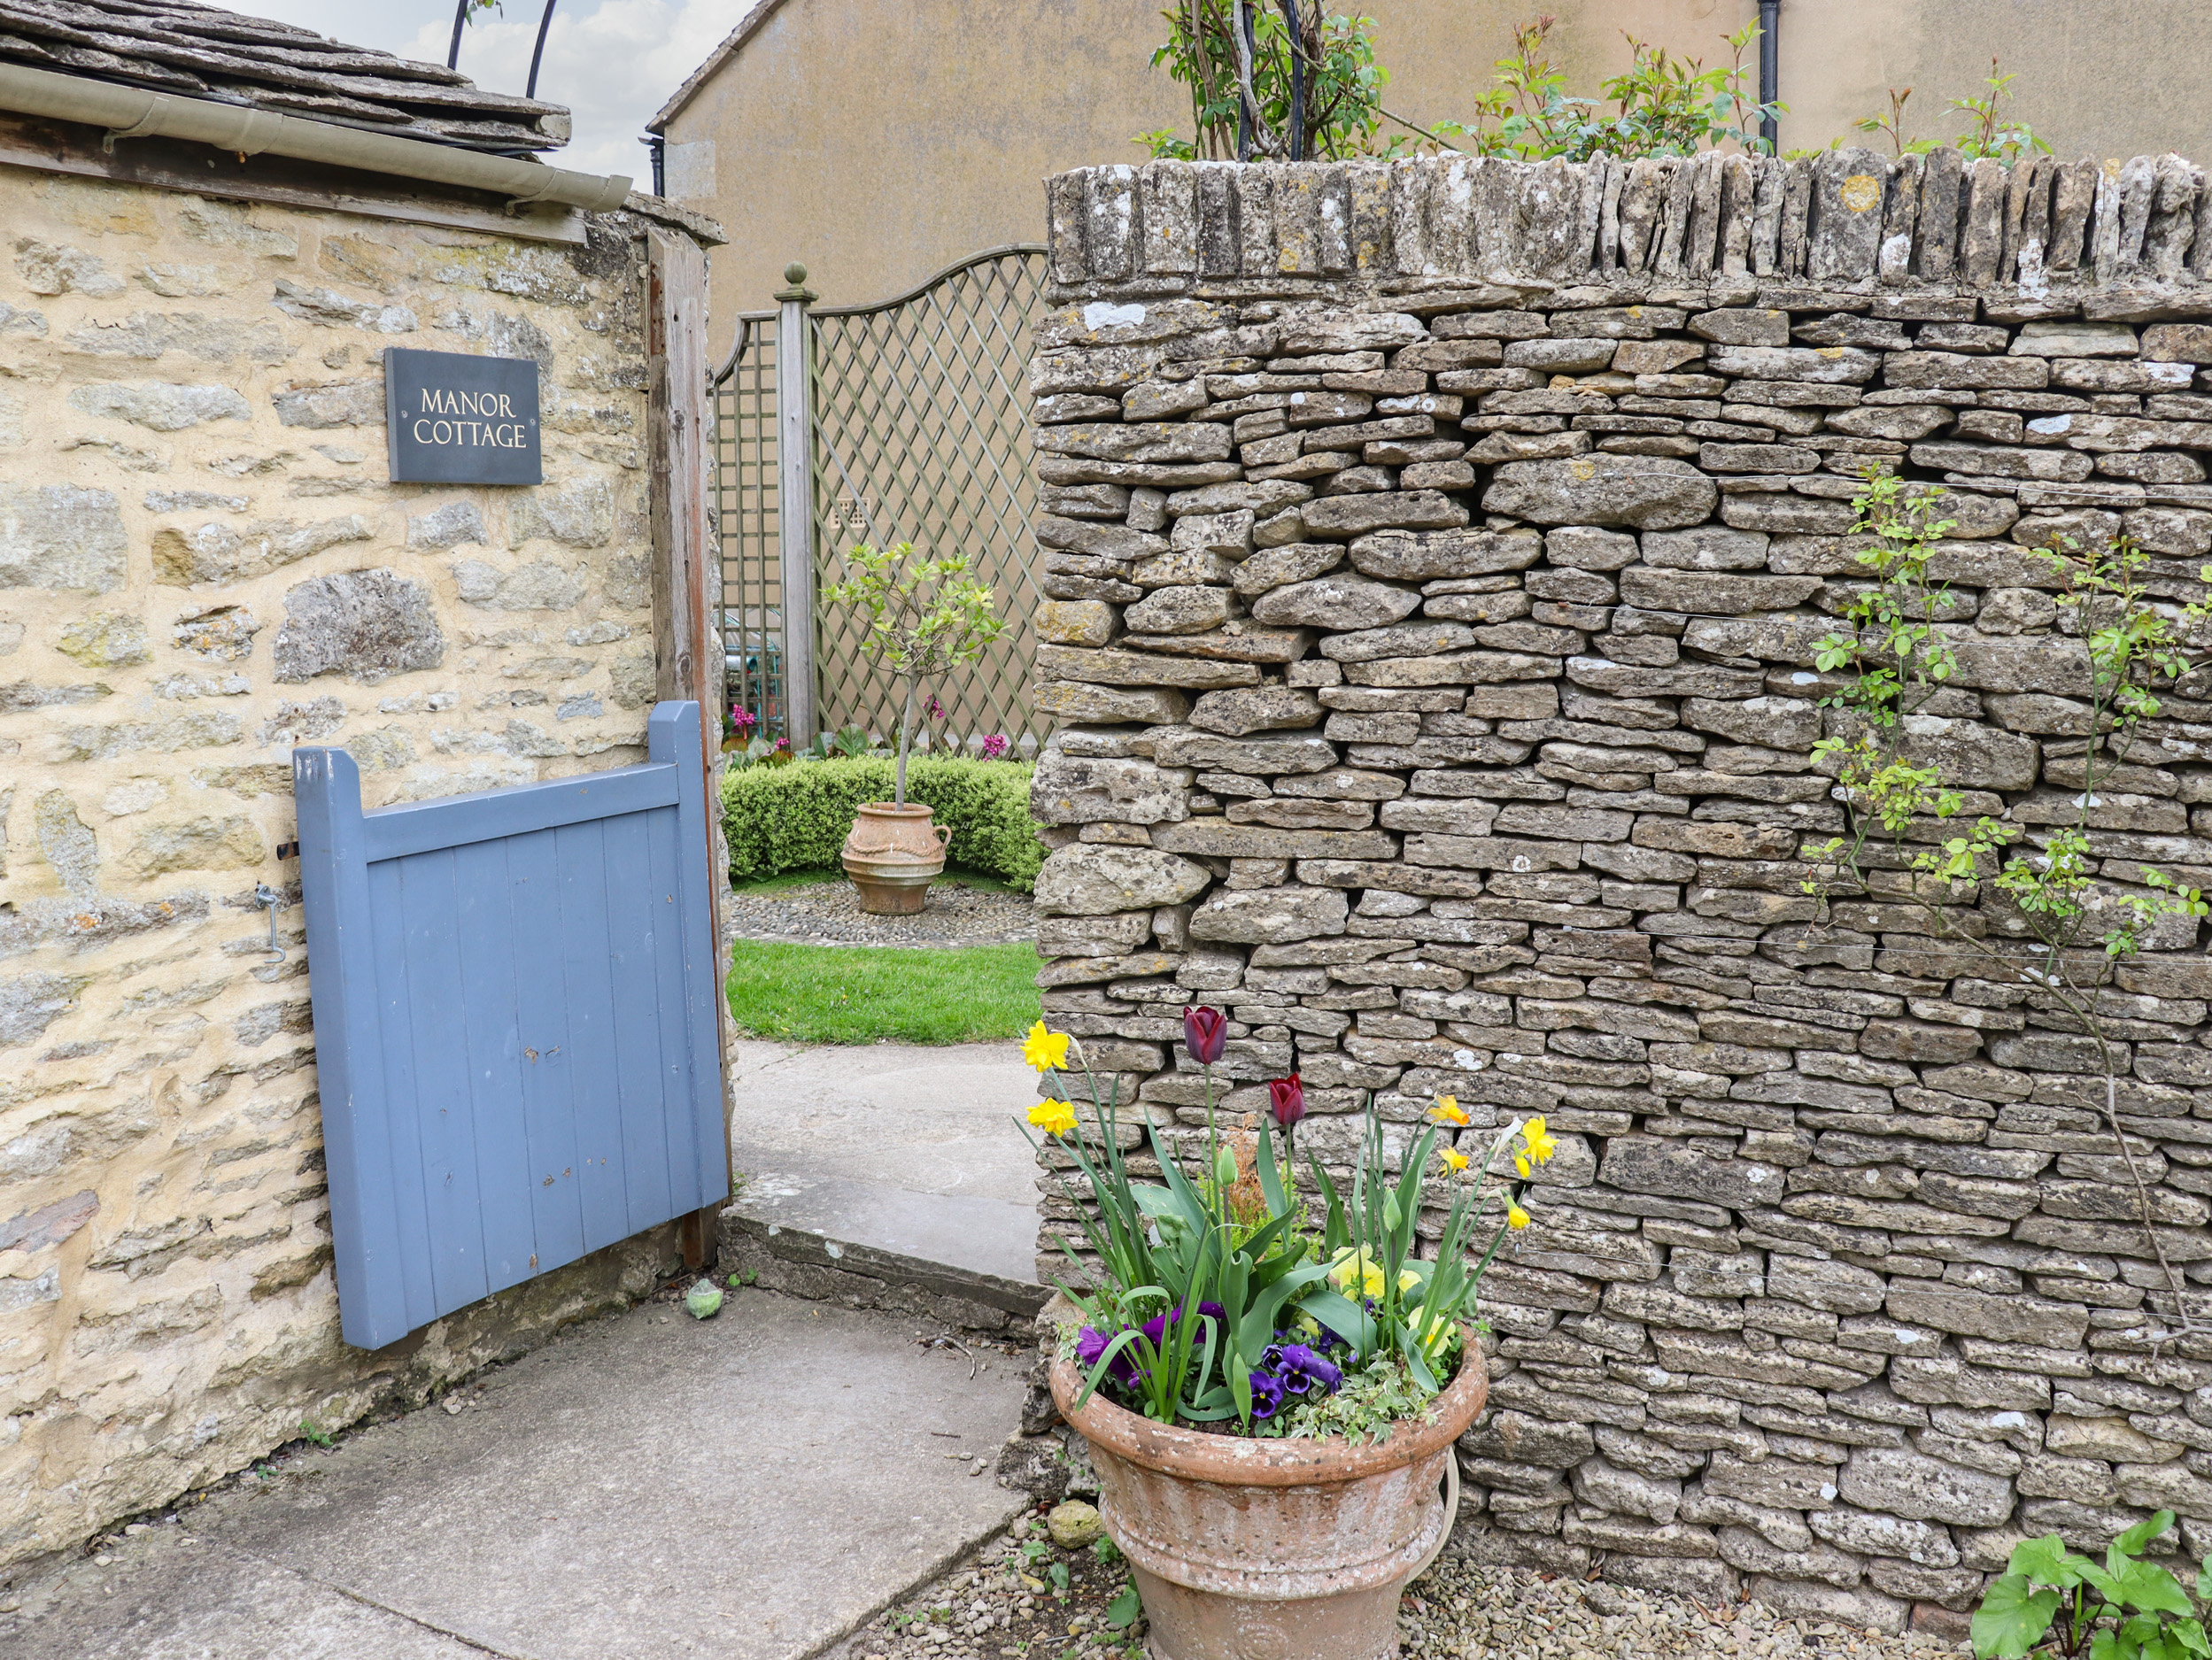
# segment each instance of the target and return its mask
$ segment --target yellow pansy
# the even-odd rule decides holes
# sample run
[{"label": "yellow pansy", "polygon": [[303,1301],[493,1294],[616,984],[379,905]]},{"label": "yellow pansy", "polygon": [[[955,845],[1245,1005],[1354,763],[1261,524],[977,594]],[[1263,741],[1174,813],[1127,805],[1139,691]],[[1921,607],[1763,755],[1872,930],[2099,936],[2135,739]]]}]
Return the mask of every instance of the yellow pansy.
[{"label": "yellow pansy", "polygon": [[1050,1032],[1040,1019],[1029,1031],[1023,1047],[1023,1059],[1033,1069],[1040,1072],[1064,1068],[1070,1040],[1068,1034]]},{"label": "yellow pansy", "polygon": [[1419,1340],[1426,1354],[1432,1359],[1441,1356],[1458,1340],[1458,1329],[1451,1320],[1442,1314],[1433,1316],[1427,1327]]},{"label": "yellow pansy", "polygon": [[1077,1122],[1072,1106],[1065,1100],[1049,1100],[1038,1102],[1029,1109],[1027,1116],[1029,1123],[1055,1137],[1061,1137],[1075,1131]]},{"label": "yellow pansy", "polygon": [[1413,1290],[1421,1285],[1420,1276],[1415,1270],[1409,1269],[1402,1269],[1397,1280],[1397,1289],[1402,1293]]},{"label": "yellow pansy", "polygon": [[1522,1139],[1528,1155],[1538,1164],[1547,1163],[1557,1153],[1557,1142],[1547,1129],[1544,1117],[1539,1115],[1528,1120],[1522,1131]]},{"label": "yellow pansy", "polygon": [[1468,1156],[1450,1147],[1440,1149],[1440,1156],[1448,1168],[1455,1172],[1466,1170],[1471,1162]]},{"label": "yellow pansy", "polygon": [[1528,1227],[1533,1219],[1530,1215],[1516,1203],[1510,1206],[1507,1214],[1507,1224],[1510,1228],[1519,1230]]},{"label": "yellow pansy", "polygon": [[1439,1099],[1428,1116],[1436,1123],[1464,1126],[1470,1123],[1468,1116],[1458,1105],[1455,1096],[1446,1095]]},{"label": "yellow pansy", "polygon": [[1364,1253],[1352,1247],[1345,1247],[1336,1253],[1326,1278],[1331,1285],[1342,1292],[1349,1293],[1357,1281],[1360,1296],[1379,1297],[1384,1293],[1385,1279],[1382,1269]]}]

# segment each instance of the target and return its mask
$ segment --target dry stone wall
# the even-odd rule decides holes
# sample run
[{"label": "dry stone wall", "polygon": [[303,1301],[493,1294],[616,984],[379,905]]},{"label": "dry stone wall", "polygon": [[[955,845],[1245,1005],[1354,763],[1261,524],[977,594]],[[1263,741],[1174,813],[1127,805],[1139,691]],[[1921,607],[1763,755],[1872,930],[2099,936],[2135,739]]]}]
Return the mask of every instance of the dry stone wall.
[{"label": "dry stone wall", "polygon": [[[654,682],[645,443],[646,378],[637,219],[596,218],[582,248],[276,209],[0,167],[0,1571],[258,1457],[311,1421],[325,1431],[440,1386],[577,1315],[654,1284],[671,1241],[646,1238],[463,1312],[375,1355],[338,1340],[298,876],[289,755],[294,744],[339,744],[358,760],[370,807],[640,761]],[[518,490],[388,483],[379,351],[391,344],[536,358],[543,367],[545,484]],[[258,882],[282,890],[282,961],[270,961]]]},{"label": "dry stone wall", "polygon": [[[1198,1134],[1203,1085],[1176,1043],[1184,1003],[1228,1011],[1228,1112],[1259,1111],[1265,1079],[1298,1070],[1312,1108],[1301,1148],[1341,1161],[1368,1092],[1399,1127],[1450,1092],[1482,1123],[1545,1112],[1563,1144],[1486,1287],[1494,1404],[1462,1445],[1465,1540],[1490,1556],[1896,1627],[1954,1632],[2015,1539],[2053,1530],[2092,1548],[2159,1506],[2179,1510],[2187,1556],[2212,1548],[2212,1344],[2169,1331],[2175,1305],[2109,1132],[2091,1046],[2025,984],[1996,982],[1880,891],[1816,918],[1798,849],[1843,824],[1811,748],[1837,722],[1813,653],[1860,576],[1850,502],[1869,465],[1944,487],[1954,527],[1936,554],[1960,674],[1912,724],[1911,749],[2034,844],[2079,794],[2084,659],[2037,550],[2062,537],[2137,537],[2162,600],[2195,598],[2212,539],[2212,191],[2180,158],[2023,166],[1845,151],[1793,165],[1741,158],[1576,166],[1474,162],[1088,169],[1048,181],[1056,297],[1031,364],[1046,602],[1036,617],[1039,703],[1063,722],[1039,764],[1033,806],[1055,848],[1037,884],[1045,1008],[1175,1142]],[[2123,1121],[2168,1255],[2191,1287],[2212,1286],[2212,960],[2188,921],[2162,925],[2113,994]],[[2092,819],[2108,880],[2146,861],[2196,883],[2212,876],[2212,700],[2184,691],[2150,724]],[[1048,1202],[1040,1273],[1056,1275],[1073,1211]],[[2018,940],[2018,921],[1984,897],[1966,925]]]}]

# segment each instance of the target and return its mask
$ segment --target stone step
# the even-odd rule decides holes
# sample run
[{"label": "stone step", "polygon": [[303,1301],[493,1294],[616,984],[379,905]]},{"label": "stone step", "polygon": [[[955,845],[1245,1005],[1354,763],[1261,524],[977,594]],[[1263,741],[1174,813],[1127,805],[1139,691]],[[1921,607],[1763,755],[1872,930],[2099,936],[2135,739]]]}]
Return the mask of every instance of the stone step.
[{"label": "stone step", "polygon": [[845,1178],[798,1178],[770,1174],[754,1177],[719,1216],[720,1274],[752,1275],[754,1283],[788,1294],[847,1306],[913,1312],[974,1331],[1005,1331],[1031,1320],[1052,1293],[1031,1279],[1035,1221],[1033,1208],[995,1200],[919,1193]]}]

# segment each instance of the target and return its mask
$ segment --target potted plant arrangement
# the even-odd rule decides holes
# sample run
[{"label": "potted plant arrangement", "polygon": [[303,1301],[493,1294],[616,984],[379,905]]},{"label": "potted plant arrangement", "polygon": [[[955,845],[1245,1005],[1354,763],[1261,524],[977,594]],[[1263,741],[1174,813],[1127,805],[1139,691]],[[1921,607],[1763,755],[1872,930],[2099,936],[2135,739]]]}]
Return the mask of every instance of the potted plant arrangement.
[{"label": "potted plant arrangement", "polygon": [[[1219,1011],[1196,1007],[1185,1012],[1185,1046],[1206,1074],[1205,1167],[1193,1181],[1152,1136],[1162,1185],[1132,1181],[1120,1141],[1115,1091],[1103,1099],[1076,1041],[1037,1024],[1024,1052],[1054,1091],[1028,1115],[1082,1177],[1064,1184],[1081,1210],[1094,1270],[1069,1250],[1087,1284],[1060,1287],[1083,1316],[1065,1328],[1050,1380],[1059,1411],[1089,1444],[1107,1532],[1129,1561],[1158,1660],[1382,1660],[1396,1654],[1399,1594],[1442,1549],[1457,1508],[1456,1440],[1483,1408],[1488,1385],[1473,1313],[1481,1277],[1509,1231],[1529,1225],[1519,1182],[1485,1180],[1495,1169],[1527,1178],[1556,1148],[1542,1118],[1512,1122],[1476,1156],[1458,1147],[1470,1118],[1451,1096],[1437,1099],[1395,1172],[1382,1121],[1370,1096],[1357,1162],[1343,1184],[1309,1157],[1312,1208],[1300,1196],[1291,1157],[1278,1159],[1273,1129],[1283,1131],[1287,1155],[1306,1108],[1296,1076],[1270,1083],[1270,1110],[1250,1132],[1224,1136],[1214,1125],[1212,1071],[1228,1029]],[[1064,1085],[1071,1048],[1087,1079],[1091,1123],[1086,1127]],[[1420,1255],[1418,1223],[1425,1204],[1444,1215],[1432,1255]]]},{"label": "potted plant arrangement", "polygon": [[893,801],[862,804],[841,853],[841,862],[858,890],[862,911],[878,915],[910,915],[923,910],[929,883],[942,872],[950,830],[933,824],[931,807],[906,803],[908,764],[922,684],[953,668],[974,662],[1003,630],[990,586],[967,579],[967,559],[917,560],[911,544],[899,544],[881,552],[864,543],[851,550],[848,578],[824,591],[828,604],[856,607],[868,620],[863,652],[870,663],[888,668],[905,683]]}]

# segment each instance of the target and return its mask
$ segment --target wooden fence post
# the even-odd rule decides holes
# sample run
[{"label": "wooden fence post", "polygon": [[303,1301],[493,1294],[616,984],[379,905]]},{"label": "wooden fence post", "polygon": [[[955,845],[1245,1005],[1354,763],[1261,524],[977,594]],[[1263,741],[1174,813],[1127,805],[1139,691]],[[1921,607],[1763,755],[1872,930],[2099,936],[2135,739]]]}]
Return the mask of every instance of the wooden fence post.
[{"label": "wooden fence post", "polygon": [[[720,620],[720,560],[708,508],[713,429],[708,389],[707,274],[704,251],[689,238],[651,226],[646,230],[649,380],[648,442],[654,560],[653,599],[657,699],[696,700],[702,712],[700,764],[706,789],[724,1131],[725,1161],[731,1100],[728,1063],[735,1027],[723,992],[730,968],[724,928],[728,860],[720,813],[720,755],[724,669]],[[679,1231],[686,1268],[705,1269],[715,1257],[716,1207],[682,1218]]]}]

